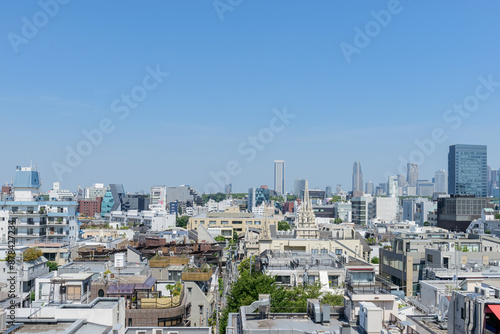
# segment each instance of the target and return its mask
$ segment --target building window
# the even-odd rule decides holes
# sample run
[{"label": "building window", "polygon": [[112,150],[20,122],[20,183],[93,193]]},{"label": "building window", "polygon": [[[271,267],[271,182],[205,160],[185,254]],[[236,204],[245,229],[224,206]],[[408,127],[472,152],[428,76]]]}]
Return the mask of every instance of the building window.
[{"label": "building window", "polygon": [[342,249],[335,249],[335,254],[338,255],[342,255]]},{"label": "building window", "polygon": [[338,287],[339,276],[330,276],[328,277],[329,281],[329,287],[332,288]]},{"label": "building window", "polygon": [[103,289],[99,289],[98,294],[99,297],[104,297],[104,290]]},{"label": "building window", "polygon": [[177,317],[175,318],[162,318],[158,319],[158,327],[168,327],[177,326],[181,324],[182,324],[182,317]]},{"label": "building window", "polygon": [[261,221],[255,221],[255,223],[253,224],[257,225],[261,225]]},{"label": "building window", "polygon": [[224,225],[228,225],[229,223],[229,221],[221,221],[221,224]]},{"label": "building window", "polygon": [[427,256],[427,262],[431,262],[432,264],[433,260],[433,255],[429,254]]},{"label": "building window", "polygon": [[199,314],[202,315],[203,315],[203,305],[199,305]]},{"label": "building window", "polygon": [[276,276],[276,281],[277,283],[286,284],[290,284],[290,276]]},{"label": "building window", "polygon": [[309,285],[313,285],[315,282],[317,278],[316,276],[310,275],[308,277],[308,282],[307,282]]}]

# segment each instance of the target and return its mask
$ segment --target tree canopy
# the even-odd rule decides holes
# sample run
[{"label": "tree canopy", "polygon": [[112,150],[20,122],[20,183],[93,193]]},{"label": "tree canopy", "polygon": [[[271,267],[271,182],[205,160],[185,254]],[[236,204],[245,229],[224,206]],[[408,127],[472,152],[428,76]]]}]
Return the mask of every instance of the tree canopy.
[{"label": "tree canopy", "polygon": [[23,253],[23,261],[25,261],[27,262],[36,260],[42,256],[43,254],[43,252],[38,248],[27,248]]},{"label": "tree canopy", "polygon": [[183,228],[187,228],[188,222],[189,220],[189,216],[181,216],[176,219],[176,226],[179,227]]},{"label": "tree canopy", "polygon": [[[238,313],[241,306],[249,305],[258,299],[259,294],[271,294],[271,312],[276,313],[306,313],[307,299],[322,298],[324,302],[333,305],[343,305],[343,295],[328,293],[323,294],[320,292],[321,286],[319,282],[307,285],[299,285],[292,288],[277,284],[275,277],[267,275],[255,270],[250,271],[250,260],[248,257],[239,264],[238,269],[240,276],[238,280],[232,285],[231,290],[228,296],[226,308],[222,310],[222,315],[220,321],[220,334],[225,334],[229,313]],[[251,261],[255,261],[254,256]]]},{"label": "tree canopy", "polygon": [[288,222],[284,221],[279,221],[278,224],[278,230],[281,231],[285,231],[290,230],[290,226]]}]

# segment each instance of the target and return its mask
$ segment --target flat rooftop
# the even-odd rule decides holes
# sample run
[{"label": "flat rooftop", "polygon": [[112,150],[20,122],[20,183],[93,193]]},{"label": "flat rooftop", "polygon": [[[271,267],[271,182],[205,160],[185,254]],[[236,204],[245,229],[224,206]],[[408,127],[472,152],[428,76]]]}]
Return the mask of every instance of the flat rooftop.
[{"label": "flat rooftop", "polygon": [[252,319],[251,315],[247,314],[245,323],[243,324],[244,328],[251,331],[256,330],[262,331],[263,330],[280,332],[284,331],[305,332],[324,331],[325,333],[330,332],[330,333],[339,332],[342,325],[334,316],[332,316],[329,323],[321,324],[322,323],[316,324],[306,315],[297,315],[285,316],[277,314],[271,314],[268,319],[262,319],[258,318]]},{"label": "flat rooftop", "polygon": [[55,323],[42,323],[38,324],[34,323],[35,324],[28,323],[24,324],[17,329],[14,333],[19,334],[39,333],[40,334],[54,334],[65,333],[67,329],[68,329],[74,324],[71,322],[59,322]]}]

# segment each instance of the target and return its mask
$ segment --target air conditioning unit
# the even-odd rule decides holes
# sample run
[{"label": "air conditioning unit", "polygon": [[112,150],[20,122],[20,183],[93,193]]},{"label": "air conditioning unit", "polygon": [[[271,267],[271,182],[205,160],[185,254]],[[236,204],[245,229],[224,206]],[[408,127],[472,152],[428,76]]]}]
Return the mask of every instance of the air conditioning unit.
[{"label": "air conditioning unit", "polygon": [[138,330],[134,333],[139,334],[146,334],[147,333],[146,330]]},{"label": "air conditioning unit", "polygon": [[153,329],[152,332],[152,334],[163,334],[163,329]]}]

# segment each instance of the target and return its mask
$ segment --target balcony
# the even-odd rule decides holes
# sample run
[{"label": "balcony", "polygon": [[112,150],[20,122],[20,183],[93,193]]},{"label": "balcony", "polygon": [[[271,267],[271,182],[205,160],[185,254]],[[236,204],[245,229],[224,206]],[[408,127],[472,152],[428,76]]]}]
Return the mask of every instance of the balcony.
[{"label": "balcony", "polygon": [[192,268],[186,267],[182,273],[182,277],[181,275],[183,281],[208,281],[211,277],[213,273],[211,268],[207,270],[208,269]]},{"label": "balcony", "polygon": [[17,212],[10,211],[9,214],[12,217],[36,217],[47,216],[46,212],[44,211],[15,211]]}]

